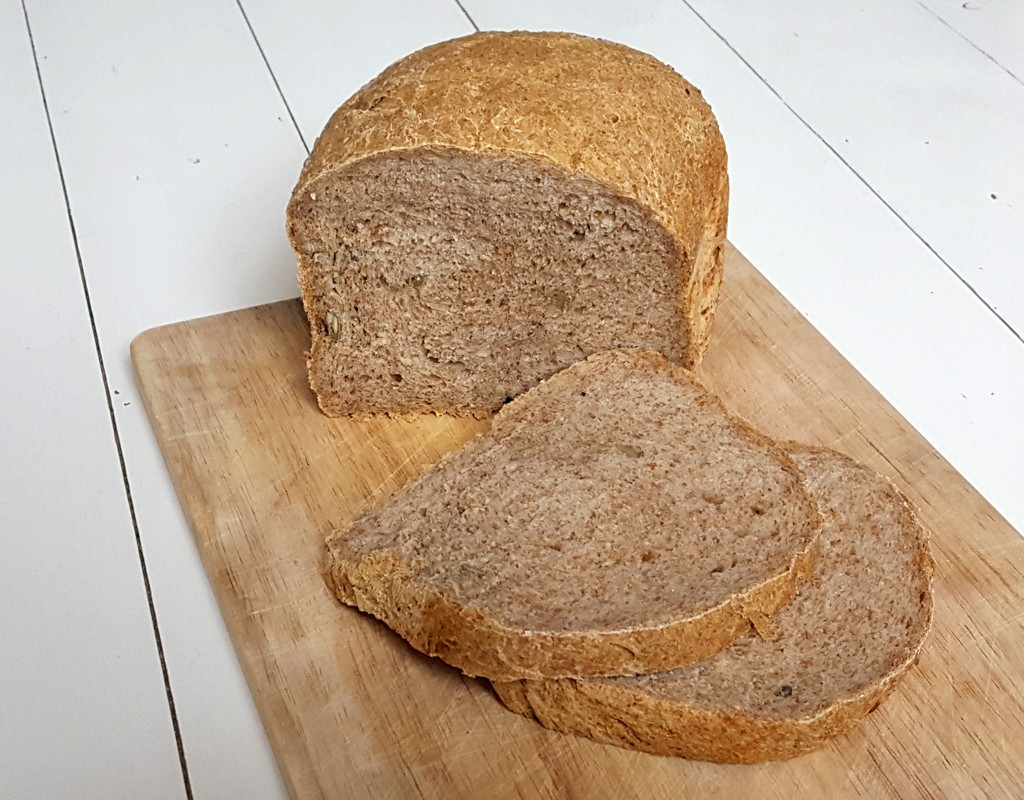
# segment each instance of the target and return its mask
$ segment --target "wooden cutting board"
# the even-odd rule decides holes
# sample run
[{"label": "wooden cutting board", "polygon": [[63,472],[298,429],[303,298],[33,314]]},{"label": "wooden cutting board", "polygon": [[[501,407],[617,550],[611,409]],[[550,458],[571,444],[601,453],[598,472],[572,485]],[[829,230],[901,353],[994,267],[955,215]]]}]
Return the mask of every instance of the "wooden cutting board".
[{"label": "wooden cutting board", "polygon": [[936,622],[920,661],[893,697],[854,731],[816,753],[789,762],[752,766],[726,766],[649,756],[554,733],[503,709],[486,685],[413,651],[381,624],[333,601],[319,575],[324,534],[380,500],[486,426],[482,423],[430,416],[410,421],[331,421],[320,414],[307,386],[303,353],[309,335],[299,302],[289,301],[147,331],[133,343],[132,357],[149,413],[287,785],[295,798],[495,798],[754,797],[768,800],[832,797],[1017,797],[1024,786],[1024,541],[735,249],[728,251],[724,295],[702,377],[731,407],[771,435],[836,447],[888,475],[909,494],[934,534]]}]

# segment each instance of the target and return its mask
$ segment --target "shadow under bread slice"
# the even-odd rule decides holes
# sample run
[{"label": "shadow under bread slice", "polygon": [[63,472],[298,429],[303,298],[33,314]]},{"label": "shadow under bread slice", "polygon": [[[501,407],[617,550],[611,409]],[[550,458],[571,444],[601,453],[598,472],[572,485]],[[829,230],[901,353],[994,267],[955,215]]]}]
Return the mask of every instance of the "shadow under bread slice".
[{"label": "shadow under bread slice", "polygon": [[787,444],[827,522],[821,536],[821,552],[812,579],[799,587],[797,597],[773,619],[774,639],[749,634],[710,659],[673,671],[640,676],[585,680],[526,681],[493,684],[498,695],[511,710],[535,718],[549,728],[652,753],[723,762],[753,762],[789,758],[809,751],[851,728],[884,700],[916,659],[932,621],[932,562],[927,535],[908,500],[887,480],[839,453]]},{"label": "shadow under bread slice", "polygon": [[756,625],[763,626],[810,573],[822,521],[794,463],[780,446],[732,415],[685,370],[646,350],[603,351],[559,373],[504,407],[488,430],[397,493],[384,504],[331,536],[327,543],[326,580],[340,599],[380,618],[422,652],[439,657],[469,674],[500,680],[630,674],[664,670],[709,657]]}]

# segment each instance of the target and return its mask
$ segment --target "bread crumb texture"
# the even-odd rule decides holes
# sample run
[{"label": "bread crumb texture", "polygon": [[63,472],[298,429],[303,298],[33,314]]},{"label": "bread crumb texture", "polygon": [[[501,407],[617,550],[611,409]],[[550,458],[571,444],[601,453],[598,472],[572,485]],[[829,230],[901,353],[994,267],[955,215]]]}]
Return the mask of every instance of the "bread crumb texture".
[{"label": "bread crumb texture", "polygon": [[883,701],[916,659],[932,622],[932,564],[927,534],[906,498],[885,479],[838,453],[791,445],[793,457],[806,474],[806,483],[829,522],[821,535],[821,554],[811,580],[800,586],[795,599],[780,611],[773,622],[777,635],[771,641],[750,633],[710,659],[665,673],[594,680],[527,681],[494,685],[498,695],[513,711],[535,717],[547,727],[654,753],[725,762],[752,762],[788,758],[804,753],[849,730]]},{"label": "bread crumb texture", "polygon": [[341,599],[383,619],[416,647],[473,674],[498,679],[632,674],[667,669],[711,656],[787,602],[812,565],[822,520],[801,482],[800,472],[782,449],[731,415],[686,372],[647,350],[601,352],[561,372],[503,408],[489,430],[328,541],[327,578]]},{"label": "bread crumb texture", "polygon": [[310,379],[323,411],[331,415],[404,414],[427,410],[481,416],[567,365],[603,349],[644,347],[663,353],[675,362],[694,367],[706,347],[720,289],[728,200],[726,150],[714,116],[698,90],[658,60],[623,46],[567,33],[480,33],[428,47],[395,63],[353,96],[332,116],[307,160],[289,205],[287,229],[298,259],[303,300],[311,328]]}]

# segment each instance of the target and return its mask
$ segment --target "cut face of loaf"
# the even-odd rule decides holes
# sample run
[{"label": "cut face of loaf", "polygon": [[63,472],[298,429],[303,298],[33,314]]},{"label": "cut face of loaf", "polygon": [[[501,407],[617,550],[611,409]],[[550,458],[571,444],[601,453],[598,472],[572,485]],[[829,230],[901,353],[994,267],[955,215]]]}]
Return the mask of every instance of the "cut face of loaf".
[{"label": "cut face of loaf", "polygon": [[380,618],[422,652],[438,656],[469,674],[497,679],[626,674],[666,669],[710,656],[774,613],[810,571],[821,519],[802,485],[799,472],[783,450],[729,414],[686,371],[647,351],[619,351],[600,353],[561,372],[501,409],[491,428],[392,497],[387,504],[329,537],[325,577],[340,599]]},{"label": "cut face of loaf", "polygon": [[821,553],[812,579],[798,588],[798,595],[773,620],[776,638],[747,635],[709,660],[662,674],[580,681],[526,681],[494,685],[499,696],[510,709],[535,718],[550,728],[652,753],[726,762],[752,762],[789,758],[814,749],[847,730],[884,700],[917,657],[932,620],[932,566],[927,535],[908,502],[888,481],[842,455],[793,445],[792,455],[806,475],[806,483],[829,522],[821,535]]},{"label": "cut face of loaf", "polygon": [[670,68],[630,48],[568,34],[485,33],[435,45],[397,62],[342,106],[327,125],[304,168],[288,209],[288,232],[298,258],[303,300],[311,328],[310,379],[323,411],[331,415],[401,414],[430,410],[481,416],[566,366],[603,349],[644,347],[692,368],[704,352],[719,293],[728,199],[725,149],[713,115],[700,93]]}]

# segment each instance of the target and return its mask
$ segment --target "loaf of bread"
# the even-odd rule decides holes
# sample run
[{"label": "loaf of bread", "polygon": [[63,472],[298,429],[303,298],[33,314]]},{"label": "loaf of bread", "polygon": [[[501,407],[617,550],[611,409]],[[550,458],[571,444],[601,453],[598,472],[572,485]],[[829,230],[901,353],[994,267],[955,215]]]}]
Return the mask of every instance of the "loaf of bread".
[{"label": "loaf of bread", "polygon": [[812,579],[799,587],[798,596],[778,613],[772,624],[773,636],[748,635],[709,660],[662,674],[591,680],[526,681],[494,685],[499,696],[510,709],[535,718],[549,728],[653,753],[725,762],[752,762],[788,758],[809,751],[849,729],[884,700],[917,657],[932,620],[932,563],[927,535],[906,498],[887,481],[842,455],[797,446],[791,453],[806,475],[806,483],[829,522],[821,536],[821,554]]},{"label": "loaf of bread", "polygon": [[341,106],[326,125],[302,171],[287,211],[287,230],[298,260],[302,297],[311,328],[310,381],[323,411],[330,415],[404,414],[428,410],[483,417],[536,382],[599,350],[646,347],[692,369],[706,348],[720,287],[728,200],[726,152],[715,118],[699,91],[666,65],[628,47],[566,33],[481,33],[428,47],[395,63]]},{"label": "loaf of bread", "polygon": [[822,521],[795,465],[781,448],[731,415],[684,370],[651,351],[603,351],[562,371],[501,409],[490,428],[371,512],[329,537],[325,578],[340,599],[381,619],[421,651],[441,658],[469,674],[501,680],[571,676],[624,675],[668,669],[713,655],[754,626],[763,627],[811,570]]}]

